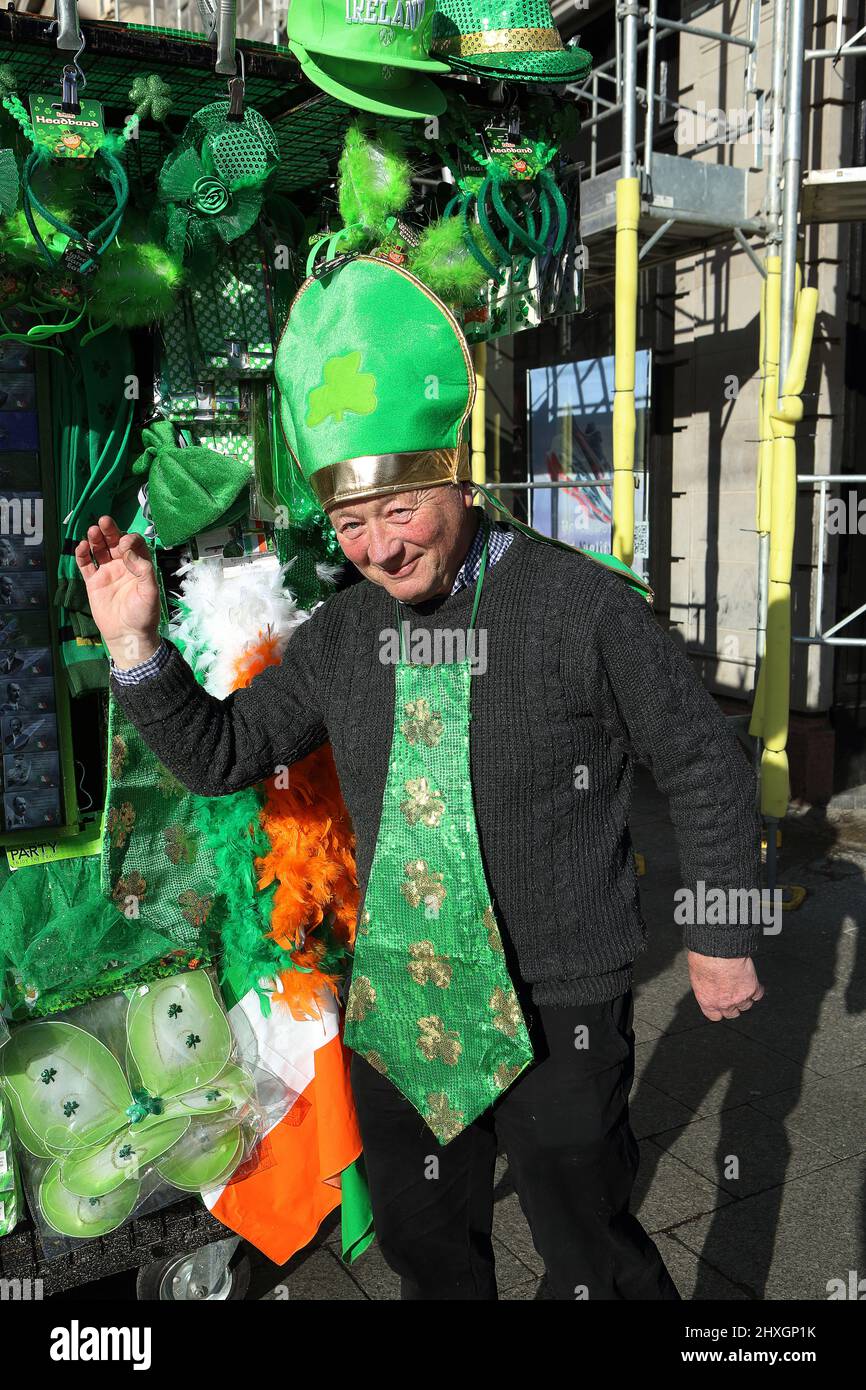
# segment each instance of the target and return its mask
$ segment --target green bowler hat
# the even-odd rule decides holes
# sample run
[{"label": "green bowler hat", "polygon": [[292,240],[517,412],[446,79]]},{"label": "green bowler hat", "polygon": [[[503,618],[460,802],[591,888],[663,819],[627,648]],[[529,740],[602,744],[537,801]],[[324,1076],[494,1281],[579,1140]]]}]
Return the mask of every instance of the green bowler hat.
[{"label": "green bowler hat", "polygon": [[446,106],[445,96],[426,74],[447,74],[448,63],[430,57],[430,42],[434,13],[434,0],[292,0],[288,18],[289,44],[307,77],[325,92],[352,106],[386,116],[418,118],[442,114]]},{"label": "green bowler hat", "polygon": [[410,273],[375,257],[357,255],[326,274],[306,280],[293,301],[276,353],[275,376],[281,395],[281,419],[288,447],[324,510],[350,500],[471,479],[469,448],[463,437],[475,396],[475,377],[467,343],[453,313]]},{"label": "green bowler hat", "polygon": [[589,74],[592,60],[588,52],[574,45],[565,45],[553,21],[548,0],[438,0],[432,28],[431,52],[445,58],[453,68],[487,78],[553,84],[577,81]]}]

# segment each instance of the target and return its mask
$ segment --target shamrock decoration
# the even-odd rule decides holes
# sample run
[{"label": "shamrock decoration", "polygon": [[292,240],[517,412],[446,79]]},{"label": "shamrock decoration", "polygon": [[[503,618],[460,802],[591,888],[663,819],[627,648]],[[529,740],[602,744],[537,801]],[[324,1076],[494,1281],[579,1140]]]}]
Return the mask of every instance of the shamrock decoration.
[{"label": "shamrock decoration", "polygon": [[464,1129],[464,1113],[451,1107],[446,1095],[441,1092],[428,1094],[427,1101],[428,1108],[424,1116],[428,1125],[442,1144],[447,1143]]},{"label": "shamrock decoration", "polygon": [[140,120],[150,116],[154,121],[164,122],[170,111],[172,104],[171,90],[166,82],[155,73],[134,78],[128,97],[135,107],[135,114]]},{"label": "shamrock decoration", "polygon": [[431,789],[427,778],[408,779],[404,784],[408,798],[401,803],[401,811],[410,826],[420,822],[431,828],[438,826],[445,812],[445,803],[440,793]]},{"label": "shamrock decoration", "polygon": [[445,728],[440,712],[430,709],[428,700],[423,697],[404,704],[405,718],[400,725],[401,731],[412,746],[422,742],[429,747],[436,747]]},{"label": "shamrock decoration", "polygon": [[[137,1206],[144,1177],[151,1172],[185,1192],[199,1192],[226,1181],[242,1159],[245,1147],[243,1129],[255,1091],[250,1076],[231,1061],[232,1035],[208,974],[195,972],[160,980],[117,1002],[125,1011],[124,1065],[95,1035],[65,1021],[41,1021],[22,1025],[0,1053],[0,1087],[8,1099],[21,1145],[45,1164],[36,1194],[41,1214],[52,1229],[71,1237],[101,1236],[119,1227]],[[63,1093],[77,1095],[59,1108],[42,1076],[52,1071]],[[188,1035],[197,1039],[192,1054],[184,1041]],[[183,1019],[170,1011],[174,1003]]]},{"label": "shamrock decoration", "polygon": [[443,882],[443,872],[430,870],[426,861],[421,858],[407,863],[404,867],[404,874],[407,881],[399,885],[405,899],[411,907],[415,908],[424,903],[430,906],[441,907],[447,895]]},{"label": "shamrock decoration", "polygon": [[176,824],[163,828],[163,834],[165,852],[172,864],[176,865],[182,862],[191,863],[195,860],[197,851],[197,836],[190,834],[181,824]]},{"label": "shamrock decoration", "polygon": [[514,1038],[520,1025],[521,1017],[519,1006],[516,995],[513,989],[507,991],[498,986],[493,992],[488,1006],[493,1012],[493,1026],[510,1038]]},{"label": "shamrock decoration", "polygon": [[501,938],[492,907],[487,907],[483,914],[483,920],[484,926],[488,934],[488,940],[491,950],[495,951],[499,953],[503,953],[503,947]]},{"label": "shamrock decoration", "polygon": [[434,943],[428,940],[410,943],[408,950],[410,959],[407,965],[408,972],[416,984],[423,985],[431,982],[442,990],[451,986],[452,970],[448,954],[436,954]]},{"label": "shamrock decoration", "polygon": [[157,762],[158,784],[158,789],[162,795],[166,797],[182,795],[186,790],[181,782],[163,765]]},{"label": "shamrock decoration", "polygon": [[417,1046],[427,1060],[440,1060],[450,1066],[456,1065],[463,1049],[457,1030],[446,1030],[442,1018],[432,1015],[417,1019],[418,1035]]},{"label": "shamrock decoration", "polygon": [[112,740],[110,758],[110,771],[112,779],[116,781],[121,777],[128,754],[128,747],[126,742],[120,735],[114,734]]},{"label": "shamrock decoration", "polygon": [[111,845],[116,848],[122,848],[125,844],[134,827],[136,815],[133,805],[128,802],[124,802],[119,806],[110,807],[107,820],[107,827],[110,838]]},{"label": "shamrock decoration", "polygon": [[346,1020],[352,1022],[362,1022],[368,1013],[375,1008],[376,1000],[376,991],[368,978],[360,975],[353,975],[347,999],[346,1012]]},{"label": "shamrock decoration", "polygon": [[203,108],[190,120],[177,149],[168,156],[158,178],[159,199],[166,209],[166,250],[177,256],[216,237],[227,244],[251,230],[258,219],[262,206],[264,186],[277,166],[280,157],[276,138],[269,124],[253,108],[246,107],[242,121],[228,121],[229,102],[217,102]]},{"label": "shamrock decoration", "polygon": [[360,415],[368,415],[377,408],[376,377],[371,373],[360,372],[361,351],[354,351],[343,355],[331,357],[324,362],[323,383],[309,392],[306,428],[314,428],[333,416],[336,423],[342,423],[345,413],[350,412]]},{"label": "shamrock decoration", "polygon": [[182,910],[182,914],[189,923],[196,928],[200,927],[206,922],[214,901],[213,897],[209,895],[200,896],[190,889],[179,894],[177,900]]}]

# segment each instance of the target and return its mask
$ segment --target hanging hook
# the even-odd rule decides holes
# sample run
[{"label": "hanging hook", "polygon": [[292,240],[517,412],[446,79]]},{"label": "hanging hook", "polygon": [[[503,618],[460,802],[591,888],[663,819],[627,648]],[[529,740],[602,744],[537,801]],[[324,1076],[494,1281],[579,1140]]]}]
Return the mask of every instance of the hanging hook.
[{"label": "hanging hook", "polygon": [[59,104],[55,103],[53,107],[66,115],[78,116],[81,110],[78,93],[86,87],[87,79],[85,74],[79,64],[78,59],[85,47],[84,33],[80,33],[78,47],[70,64],[64,66],[61,76],[61,100]]},{"label": "hanging hook", "polygon": [[242,50],[237,50],[237,56],[240,61],[240,76],[236,75],[230,78],[227,85],[230,102],[230,107],[226,117],[228,121],[243,122],[244,114],[245,80],[245,64]]},{"label": "hanging hook", "polygon": [[[237,7],[236,0],[216,0],[217,9],[215,17],[215,25],[217,52],[215,73],[229,77],[234,77],[236,70]],[[215,0],[206,0],[206,3],[213,4]]]},{"label": "hanging hook", "polygon": [[55,11],[55,18],[49,29],[50,33],[55,27],[58,29],[57,48],[63,51],[73,51],[77,50],[76,57],[80,55],[84,44],[81,32],[77,0],[56,0]]}]

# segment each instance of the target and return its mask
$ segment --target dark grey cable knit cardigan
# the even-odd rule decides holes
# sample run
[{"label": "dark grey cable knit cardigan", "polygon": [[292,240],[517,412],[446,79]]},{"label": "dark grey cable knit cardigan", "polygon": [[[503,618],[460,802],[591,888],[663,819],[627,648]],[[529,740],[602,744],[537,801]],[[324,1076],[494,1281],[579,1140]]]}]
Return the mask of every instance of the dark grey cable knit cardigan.
[{"label": "dark grey cable knit cardigan", "polygon": [[[471,767],[480,845],[492,899],[510,958],[538,1005],[604,1002],[629,988],[632,962],[645,943],[628,821],[635,758],[646,765],[669,802],[685,887],[759,890],[759,821],[754,770],[686,655],[662,628],[646,600],[599,562],[515,534],[512,545],[485,578],[476,626],[487,630],[487,669],[472,676]],[[136,686],[111,681],[111,691],[160,760],[194,793],[213,797],[250,786],[330,740],[344,797],[355,828],[359,886],[363,898],[375,847],[393,730],[394,668],[380,660],[382,631],[395,627],[394,602],[382,587],[363,580],[327,600],[291,637],[282,662],[221,702],[202,689],[175,647],[160,674]],[[743,925],[690,925],[683,928],[685,945],[706,955],[735,958],[755,951],[762,932],[749,918]],[[455,594],[404,609],[413,629],[467,628],[475,591],[473,583]]]}]

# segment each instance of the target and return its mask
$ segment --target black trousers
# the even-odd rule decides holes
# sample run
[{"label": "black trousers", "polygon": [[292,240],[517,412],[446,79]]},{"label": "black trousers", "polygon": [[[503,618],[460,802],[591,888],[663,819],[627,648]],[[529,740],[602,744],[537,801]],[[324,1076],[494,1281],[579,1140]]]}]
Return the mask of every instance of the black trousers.
[{"label": "black trousers", "polygon": [[497,1300],[492,1239],[494,1168],[498,1147],[506,1151],[510,1172],[536,1248],[546,1267],[549,1293],[557,1300],[655,1300],[680,1298],[656,1247],[628,1207],[639,1163],[639,1150],[628,1120],[628,1096],[635,1076],[632,991],[604,1004],[563,1008],[524,1008],[536,1059],[491,1109],[445,1146],[440,1145],[417,1111],[385,1077],[353,1052],[351,1078],[363,1143],[376,1235],[385,1260],[401,1278],[402,1299]]}]

